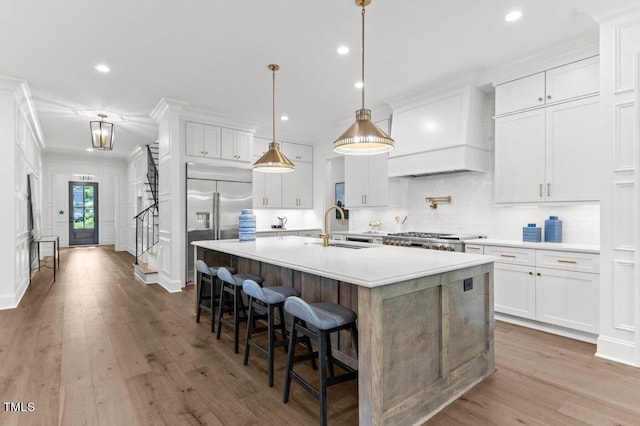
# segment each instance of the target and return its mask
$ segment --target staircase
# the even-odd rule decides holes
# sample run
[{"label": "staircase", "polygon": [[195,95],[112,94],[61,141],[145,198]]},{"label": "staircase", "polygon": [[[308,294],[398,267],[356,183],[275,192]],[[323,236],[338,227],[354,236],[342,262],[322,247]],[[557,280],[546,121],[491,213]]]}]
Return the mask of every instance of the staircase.
[{"label": "staircase", "polygon": [[136,226],[135,231],[136,250],[135,255],[134,274],[146,284],[158,282],[157,263],[157,256],[156,245],[159,240],[158,186],[158,143],[156,142],[150,145],[146,145],[147,165],[147,180],[145,183],[147,197],[144,204],[148,205],[134,217]]}]

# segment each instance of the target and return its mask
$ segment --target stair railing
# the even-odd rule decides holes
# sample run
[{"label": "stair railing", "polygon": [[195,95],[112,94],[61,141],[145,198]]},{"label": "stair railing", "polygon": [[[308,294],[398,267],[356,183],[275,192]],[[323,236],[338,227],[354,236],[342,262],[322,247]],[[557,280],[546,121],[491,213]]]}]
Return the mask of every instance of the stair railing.
[{"label": "stair railing", "polygon": [[147,192],[151,194],[151,198],[152,204],[140,212],[134,217],[135,223],[135,239],[136,243],[135,254],[135,264],[138,264],[138,260],[141,256],[150,251],[153,246],[159,242],[158,187],[159,189],[158,170],[154,157],[149,145],[146,145],[147,151],[147,184],[150,186]]}]

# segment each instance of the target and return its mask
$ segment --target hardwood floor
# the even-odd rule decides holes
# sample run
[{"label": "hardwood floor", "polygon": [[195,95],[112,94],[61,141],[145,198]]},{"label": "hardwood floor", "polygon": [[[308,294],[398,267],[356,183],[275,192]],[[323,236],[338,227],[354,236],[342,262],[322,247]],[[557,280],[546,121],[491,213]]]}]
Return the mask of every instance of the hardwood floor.
[{"label": "hardwood floor", "polygon": [[[266,386],[266,359],[253,351],[248,367],[242,366],[242,355],[233,353],[232,337],[227,331],[219,342],[209,331],[208,316],[204,314],[200,324],[195,323],[192,288],[172,295],[156,285],[145,285],[134,279],[131,265],[133,258],[127,253],[116,253],[110,246],[65,249],[61,250],[61,268],[54,284],[49,268],[39,271],[18,309],[0,311],[0,399],[4,402],[35,403],[35,411],[9,412],[0,407],[0,425],[311,425],[319,423],[318,402],[293,383],[290,403],[282,404],[281,397],[284,373],[284,352],[277,352],[274,388]],[[573,425],[640,424],[640,370],[595,358],[595,346],[503,323],[496,323],[496,372],[429,421],[427,425]],[[357,425],[357,387],[355,381],[332,387],[329,391],[329,422],[333,425]],[[308,367],[308,378],[317,374]]]}]

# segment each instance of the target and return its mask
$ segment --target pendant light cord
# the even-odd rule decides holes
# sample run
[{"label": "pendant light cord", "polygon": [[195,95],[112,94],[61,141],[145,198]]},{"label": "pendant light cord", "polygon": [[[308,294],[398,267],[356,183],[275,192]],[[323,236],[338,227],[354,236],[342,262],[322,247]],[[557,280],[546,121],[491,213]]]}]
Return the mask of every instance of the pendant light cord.
[{"label": "pendant light cord", "polygon": [[364,86],[365,81],[364,77],[365,63],[365,4],[363,0],[362,5],[362,13],[361,11],[362,19],[362,64],[361,62],[362,68],[362,79],[361,77],[362,85],[362,109],[365,109],[365,84]]},{"label": "pendant light cord", "polygon": [[275,136],[275,67],[272,71],[272,142],[276,143]]}]

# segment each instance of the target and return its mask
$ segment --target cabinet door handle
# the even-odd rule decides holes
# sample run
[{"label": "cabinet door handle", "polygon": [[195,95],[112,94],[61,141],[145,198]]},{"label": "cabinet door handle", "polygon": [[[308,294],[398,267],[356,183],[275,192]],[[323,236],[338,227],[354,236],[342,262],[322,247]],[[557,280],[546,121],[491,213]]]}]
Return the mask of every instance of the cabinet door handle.
[{"label": "cabinet door handle", "polygon": [[543,197],[543,186],[542,182],[539,186],[539,196],[542,197]]},{"label": "cabinet door handle", "polygon": [[536,273],[537,276],[541,276],[541,273],[537,272],[539,273]]},{"label": "cabinet door handle", "polygon": [[538,98],[539,102],[542,102],[544,100],[542,99],[544,98],[540,97]]},{"label": "cabinet door handle", "polygon": [[204,154],[207,155],[209,153],[205,151]]},{"label": "cabinet door handle", "polygon": [[549,197],[551,196],[550,183],[547,183],[547,196]]},{"label": "cabinet door handle", "polygon": [[552,97],[553,96],[549,95],[548,94],[547,99],[551,99]]},{"label": "cabinet door handle", "polygon": [[560,263],[573,264],[577,264],[577,261],[570,260],[559,259],[556,261]]},{"label": "cabinet door handle", "polygon": [[533,271],[532,273],[530,270],[529,275],[533,275]]},{"label": "cabinet door handle", "polygon": [[508,258],[516,258],[516,256],[514,255],[500,254],[501,257]]},{"label": "cabinet door handle", "polygon": [[361,204],[364,204],[364,195],[361,195]]},{"label": "cabinet door handle", "polygon": [[364,197],[365,197],[365,204],[368,204],[367,195],[366,193]]}]

